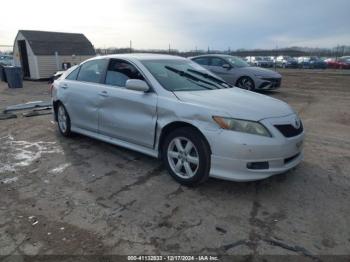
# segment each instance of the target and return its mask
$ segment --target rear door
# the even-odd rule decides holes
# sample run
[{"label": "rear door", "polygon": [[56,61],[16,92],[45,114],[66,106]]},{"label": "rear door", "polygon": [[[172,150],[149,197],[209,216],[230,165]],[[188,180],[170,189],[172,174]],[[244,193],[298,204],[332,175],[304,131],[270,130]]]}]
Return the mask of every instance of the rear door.
[{"label": "rear door", "polygon": [[98,108],[102,98],[100,95],[103,87],[102,83],[108,60],[104,59],[95,59],[97,60],[92,60],[85,63],[75,70],[64,80],[60,82],[60,95],[63,103],[68,111],[71,121],[73,127],[76,127],[93,132],[98,132]]},{"label": "rear door", "polygon": [[157,120],[157,95],[154,91],[147,92],[143,92],[125,89],[125,84],[128,79],[134,79],[145,80],[144,76],[134,65],[127,61],[120,59],[111,59],[106,73],[105,84],[102,91],[104,95],[103,99],[99,108],[99,132],[104,135],[118,139],[150,148],[153,148],[154,142],[156,122]]}]

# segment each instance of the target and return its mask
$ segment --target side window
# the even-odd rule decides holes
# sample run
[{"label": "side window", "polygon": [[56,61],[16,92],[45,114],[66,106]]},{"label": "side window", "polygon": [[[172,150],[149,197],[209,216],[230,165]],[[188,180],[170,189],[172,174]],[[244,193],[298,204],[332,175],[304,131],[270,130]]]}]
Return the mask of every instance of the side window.
[{"label": "side window", "polygon": [[105,69],[107,62],[107,60],[103,59],[98,59],[96,60],[88,61],[82,65],[77,78],[78,81],[82,81],[96,83],[100,83],[102,82],[102,78],[104,74]]},{"label": "side window", "polygon": [[205,57],[199,57],[201,58],[196,58],[192,60],[199,64],[202,65],[209,65],[209,59]]},{"label": "side window", "polygon": [[80,67],[78,67],[72,71],[66,78],[68,80],[76,80],[79,72]]},{"label": "side window", "polygon": [[214,57],[212,58],[211,59],[211,66],[219,66],[221,67],[225,64],[227,64],[223,59],[215,57]]},{"label": "side window", "polygon": [[131,64],[123,60],[111,59],[107,70],[105,84],[110,85],[121,87],[125,87],[127,79],[135,79],[144,80],[144,78],[140,72]]}]

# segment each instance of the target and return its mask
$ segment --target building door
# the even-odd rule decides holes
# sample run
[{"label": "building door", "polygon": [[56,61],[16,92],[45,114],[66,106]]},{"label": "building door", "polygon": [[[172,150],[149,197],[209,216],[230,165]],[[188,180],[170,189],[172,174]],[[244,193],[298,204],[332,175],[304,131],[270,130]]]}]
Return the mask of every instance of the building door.
[{"label": "building door", "polygon": [[29,65],[28,60],[28,56],[27,51],[26,44],[25,40],[19,40],[18,43],[20,58],[22,69],[24,77],[30,77]]}]

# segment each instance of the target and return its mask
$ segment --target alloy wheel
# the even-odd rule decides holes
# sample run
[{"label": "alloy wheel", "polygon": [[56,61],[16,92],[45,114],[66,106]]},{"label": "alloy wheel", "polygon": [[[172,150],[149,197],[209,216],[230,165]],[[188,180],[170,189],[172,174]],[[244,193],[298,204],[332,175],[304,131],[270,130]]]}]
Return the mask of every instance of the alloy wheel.
[{"label": "alloy wheel", "polygon": [[57,115],[58,121],[58,123],[59,127],[63,134],[64,133],[67,131],[67,116],[65,110],[63,106],[59,106]]},{"label": "alloy wheel", "polygon": [[253,90],[254,88],[254,83],[248,78],[243,78],[239,81],[238,86],[239,87],[243,89],[249,90]]},{"label": "alloy wheel", "polygon": [[173,172],[178,176],[184,179],[188,179],[194,177],[199,167],[199,156],[198,151],[196,147],[188,138],[182,137],[174,137],[169,144],[167,151],[167,156],[169,164]]}]

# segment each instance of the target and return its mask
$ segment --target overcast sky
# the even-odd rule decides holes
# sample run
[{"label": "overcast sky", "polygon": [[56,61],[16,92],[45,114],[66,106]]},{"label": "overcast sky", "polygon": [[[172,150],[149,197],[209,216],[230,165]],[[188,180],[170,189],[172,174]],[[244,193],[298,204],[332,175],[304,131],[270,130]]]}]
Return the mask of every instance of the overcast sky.
[{"label": "overcast sky", "polygon": [[209,45],[211,49],[270,48],[292,46],[331,47],[341,44],[350,45],[350,0],[210,0],[109,0],[87,1],[63,0],[58,1],[26,0],[5,0],[0,3],[0,45],[12,44],[18,29],[85,33],[95,47],[127,47],[131,39],[135,48],[158,48],[167,49],[170,42],[172,48],[187,50],[196,48],[206,50]]}]

